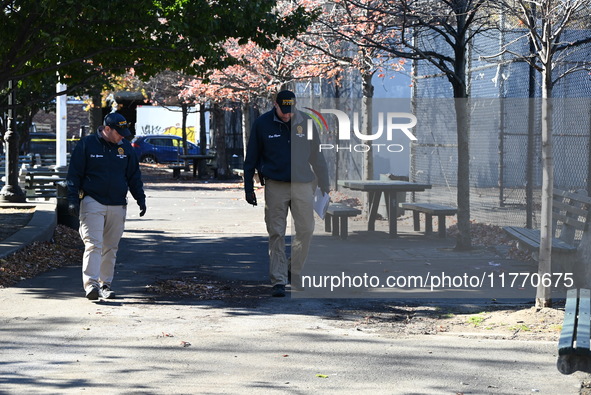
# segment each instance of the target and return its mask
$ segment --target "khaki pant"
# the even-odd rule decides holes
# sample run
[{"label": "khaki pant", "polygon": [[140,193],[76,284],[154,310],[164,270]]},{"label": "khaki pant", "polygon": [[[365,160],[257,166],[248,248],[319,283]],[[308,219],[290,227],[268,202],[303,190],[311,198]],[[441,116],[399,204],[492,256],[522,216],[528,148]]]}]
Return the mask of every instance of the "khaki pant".
[{"label": "khaki pant", "polygon": [[85,247],[83,258],[82,275],[84,290],[93,285],[110,285],[113,279],[118,246],[124,230],[127,206],[109,206],[101,204],[88,195],[81,201],[80,210],[80,223],[79,232]]},{"label": "khaki pant", "polygon": [[[269,237],[270,279],[272,285],[281,284],[287,284],[289,270],[291,269],[292,279],[299,277],[307,258],[311,240],[314,230],[314,216],[313,203],[314,183],[290,183],[271,180],[266,180],[265,187],[265,220]],[[291,211],[295,233],[292,239],[291,248],[291,259],[287,259],[285,249],[285,239],[288,211]]]}]

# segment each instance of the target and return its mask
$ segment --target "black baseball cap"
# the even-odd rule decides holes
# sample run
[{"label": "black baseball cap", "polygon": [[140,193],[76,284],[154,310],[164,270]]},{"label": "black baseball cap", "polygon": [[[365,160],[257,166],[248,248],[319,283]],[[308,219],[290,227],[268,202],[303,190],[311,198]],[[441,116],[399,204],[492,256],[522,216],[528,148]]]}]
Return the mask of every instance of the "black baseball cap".
[{"label": "black baseball cap", "polygon": [[277,94],[276,99],[276,103],[280,106],[281,112],[285,114],[294,112],[296,102],[295,95],[292,91],[287,90],[283,90]]},{"label": "black baseball cap", "polygon": [[107,115],[104,119],[104,125],[113,128],[123,137],[127,137],[132,134],[128,128],[128,124],[125,118],[119,113],[114,112]]}]

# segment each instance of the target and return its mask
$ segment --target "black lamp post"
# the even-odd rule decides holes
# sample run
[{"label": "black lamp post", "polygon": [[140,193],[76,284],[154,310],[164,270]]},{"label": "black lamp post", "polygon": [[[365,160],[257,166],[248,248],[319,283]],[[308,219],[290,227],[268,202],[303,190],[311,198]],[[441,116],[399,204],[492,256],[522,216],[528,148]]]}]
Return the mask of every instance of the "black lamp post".
[{"label": "black lamp post", "polygon": [[15,92],[13,88],[13,82],[9,81],[8,86],[9,90],[8,105],[7,129],[4,136],[5,160],[6,165],[5,174],[5,184],[0,191],[0,202],[25,203],[27,198],[18,184],[18,175],[19,133],[13,128],[15,97]]}]

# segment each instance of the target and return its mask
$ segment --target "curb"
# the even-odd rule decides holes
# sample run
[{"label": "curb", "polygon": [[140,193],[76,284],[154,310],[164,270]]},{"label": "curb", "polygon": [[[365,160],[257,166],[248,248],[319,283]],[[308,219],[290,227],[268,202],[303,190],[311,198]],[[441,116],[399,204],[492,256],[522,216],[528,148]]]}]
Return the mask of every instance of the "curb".
[{"label": "curb", "polygon": [[35,211],[29,223],[11,236],[0,242],[0,258],[3,258],[16,252],[36,241],[49,241],[53,236],[54,231],[57,224],[57,200],[53,198],[47,201],[41,202],[15,203],[5,203],[0,205],[3,207],[35,207]]}]

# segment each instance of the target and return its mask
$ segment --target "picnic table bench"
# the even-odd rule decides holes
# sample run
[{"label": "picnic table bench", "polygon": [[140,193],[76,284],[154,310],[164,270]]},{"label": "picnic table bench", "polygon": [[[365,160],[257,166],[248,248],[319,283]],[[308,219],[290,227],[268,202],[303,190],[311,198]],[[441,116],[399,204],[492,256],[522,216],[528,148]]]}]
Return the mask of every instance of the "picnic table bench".
[{"label": "picnic table bench", "polygon": [[36,169],[35,168],[28,170],[25,174],[25,190],[27,198],[48,198],[57,197],[57,189],[56,182],[66,181],[67,171],[58,171],[51,169]]},{"label": "picnic table bench", "polygon": [[591,338],[591,291],[588,289],[571,289],[567,291],[567,295],[563,325],[558,344],[558,352],[557,369],[563,374],[571,374],[577,371],[581,371],[591,373],[591,352],[590,348]]},{"label": "picnic table bench", "polygon": [[180,178],[180,171],[186,168],[186,165],[182,164],[175,164],[173,165],[169,165],[168,168],[173,170],[173,178],[175,179]]},{"label": "picnic table bench", "polygon": [[200,179],[206,175],[199,173],[201,172],[200,165],[201,162],[205,161],[206,167],[210,169],[214,172],[214,177],[217,177],[217,165],[214,163],[215,155],[209,154],[204,155],[201,154],[197,155],[179,155],[179,158],[188,161],[192,161],[193,165],[193,178],[199,177]]},{"label": "picnic table bench", "polygon": [[420,231],[420,213],[425,213],[425,234],[428,235],[432,234],[433,229],[432,222],[433,215],[438,217],[438,235],[443,238],[446,237],[446,216],[452,216],[457,214],[457,209],[455,208],[438,204],[426,203],[401,203],[400,205],[404,210],[413,210],[413,223],[415,231]]},{"label": "picnic table bench", "polygon": [[[34,164],[34,159],[32,154],[28,154],[24,155],[19,155],[18,158],[18,166],[20,167],[24,165],[31,166]],[[6,165],[6,157],[4,153],[0,158],[0,166],[4,169]]]},{"label": "picnic table bench", "polygon": [[[41,167],[46,167],[56,165],[57,161],[57,157],[56,154],[48,154],[46,153],[42,154],[36,153],[38,154],[35,154],[34,164]],[[66,155],[66,163],[68,163],[69,165],[70,159],[70,154],[69,151]]]},{"label": "picnic table bench", "polygon": [[361,210],[351,207],[341,203],[331,203],[328,208],[325,215],[325,232],[332,232],[332,236],[340,236],[343,240],[347,238],[348,234],[348,218],[361,214]]},{"label": "picnic table bench", "polygon": [[[556,259],[564,262],[568,262],[568,257],[572,258],[576,256],[579,251],[586,248],[586,244],[579,241],[589,237],[588,230],[590,218],[591,197],[588,197],[586,193],[575,193],[554,189],[552,211],[552,260]],[[540,230],[512,226],[508,226],[503,228],[505,232],[518,241],[518,248],[528,250],[532,252],[536,261],[538,258],[538,253],[540,246]]]}]

